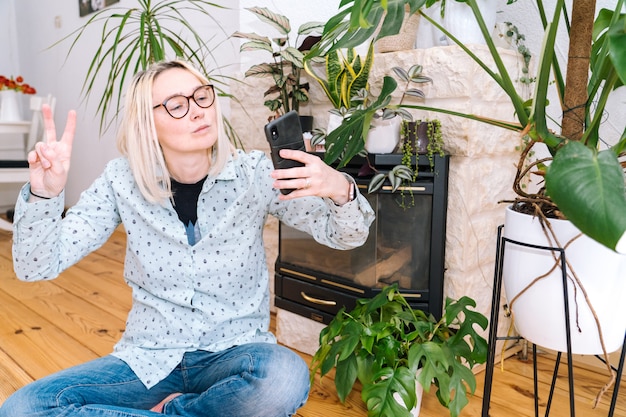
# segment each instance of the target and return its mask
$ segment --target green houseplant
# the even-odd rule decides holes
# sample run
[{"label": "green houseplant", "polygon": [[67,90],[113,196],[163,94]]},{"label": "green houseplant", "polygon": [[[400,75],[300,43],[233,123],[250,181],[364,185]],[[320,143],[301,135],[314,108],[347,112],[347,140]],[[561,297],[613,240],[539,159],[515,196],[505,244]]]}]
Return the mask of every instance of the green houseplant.
[{"label": "green houseplant", "polygon": [[245,8],[252,13],[261,21],[266,23],[281,35],[275,39],[253,33],[236,32],[231,36],[248,40],[240,46],[240,52],[253,51],[265,51],[271,55],[272,61],[253,65],[245,73],[245,77],[271,77],[275,83],[264,93],[264,97],[269,97],[263,104],[273,113],[273,117],[277,117],[292,110],[299,111],[300,104],[308,101],[309,84],[301,82],[304,54],[319,38],[310,34],[321,31],[324,23],[312,22],[301,25],[297,33],[298,37],[307,35],[299,47],[292,47],[289,36],[292,29],[288,18],[282,15],[261,7]]},{"label": "green houseplant", "polygon": [[[234,98],[224,92],[223,86],[226,86],[231,78],[220,74],[213,75],[206,61],[211,61],[216,64],[213,69],[219,68],[218,61],[212,54],[213,49],[188,19],[193,16],[212,20],[217,28],[222,27],[209,10],[226,9],[217,3],[204,0],[138,0],[138,6],[132,7],[112,6],[96,12],[81,26],[53,45],[53,47],[69,39],[73,40],[68,53],[68,57],[80,43],[83,54],[86,49],[80,42],[89,30],[101,30],[101,35],[99,41],[94,48],[93,56],[83,82],[83,93],[86,100],[93,95],[100,97],[97,109],[100,118],[100,133],[108,129],[119,113],[126,80],[130,79],[136,72],[145,69],[151,64],[168,58],[179,57],[190,61],[214,83],[219,95]],[[236,140],[236,134],[226,119],[225,122],[229,135]],[[100,90],[100,79],[105,79],[104,91]]]},{"label": "green houseplant", "polygon": [[[320,347],[311,361],[312,379],[318,371],[323,376],[336,366],[335,386],[340,399],[344,402],[358,378],[362,386],[362,399],[366,404],[369,416],[403,417],[410,416],[409,410],[416,405],[416,383],[421,384],[427,393],[433,383],[437,390],[437,397],[441,404],[449,408],[451,416],[456,417],[468,402],[468,392],[473,393],[476,386],[475,377],[471,370],[474,365],[486,362],[487,343],[474,329],[475,324],[486,330],[487,318],[472,309],[476,305],[470,298],[464,297],[457,301],[447,299],[442,319],[438,320],[420,310],[412,309],[395,284],[384,288],[373,298],[359,300],[354,310],[348,313],[343,308],[320,334]],[[394,392],[401,397],[403,405],[394,398]]]},{"label": "green houseplant", "polygon": [[[330,113],[343,118],[341,125],[329,132],[317,129],[313,139],[314,143],[322,140],[326,143],[325,160],[328,164],[339,161],[338,167],[345,166],[356,154],[365,154],[365,143],[374,120],[380,117],[384,120],[399,117],[412,122],[413,116],[407,111],[402,109],[404,99],[408,96],[424,98],[424,92],[409,85],[413,83],[418,84],[432,82],[431,78],[424,76],[420,65],[413,65],[408,71],[398,67],[393,69],[397,76],[405,85],[399,104],[391,105],[391,95],[397,87],[397,82],[392,77],[385,77],[386,81],[379,96],[375,97],[370,93],[368,80],[374,57],[374,44],[370,41],[366,57],[362,60],[353,49],[348,49],[345,56],[338,50],[334,49],[325,55],[325,78],[316,72],[310,60],[305,60],[305,69],[321,86],[333,106]],[[394,192],[405,182],[409,182],[415,179],[416,171],[411,163],[403,163],[386,172],[377,172],[372,178],[368,187],[368,192],[376,192],[388,179]],[[369,168],[375,171],[375,167]]]},{"label": "green houseplant", "polygon": [[403,121],[401,128],[402,144],[403,155],[407,160],[415,155],[422,154],[428,157],[431,167],[433,164],[433,159],[435,154],[443,155],[444,151],[444,144],[441,129],[441,121],[438,119],[426,120]]},{"label": "green houseplant", "polygon": [[305,71],[319,83],[334,109],[338,110],[342,108],[348,109],[356,107],[362,102],[359,100],[355,100],[361,89],[368,89],[368,81],[374,58],[373,44],[370,44],[366,55],[363,59],[356,52],[353,47],[345,51],[335,50],[325,55],[324,60],[324,65],[325,75],[319,75],[313,64],[313,60],[304,60]]},{"label": "green houseplant", "polygon": [[[496,67],[494,71],[467,47],[421,11],[422,16],[436,26],[461,48],[488,74],[494,79],[511,100],[518,123],[504,122],[480,115],[466,114],[445,109],[411,104],[407,108],[446,113],[525,133],[530,139],[528,149],[522,152],[522,162],[535,143],[545,143],[553,156],[552,164],[538,163],[534,170],[544,172],[546,184],[537,195],[527,195],[517,181],[513,188],[523,198],[537,202],[551,213],[561,213],[584,233],[604,245],[622,253],[626,252],[626,198],[623,169],[618,159],[626,147],[626,128],[611,149],[598,150],[600,142],[599,127],[609,95],[626,80],[626,50],[621,46],[625,40],[624,15],[620,14],[624,1],[617,1],[614,10],[602,10],[592,33],[590,22],[594,19],[595,2],[577,0],[573,1],[572,20],[576,25],[570,29],[570,48],[584,48],[572,54],[586,59],[569,60],[567,70],[568,80],[578,80],[567,82],[554,55],[557,30],[566,4],[563,0],[556,0],[550,24],[542,3],[538,2],[546,33],[540,55],[534,94],[530,104],[518,93],[491,37],[491,31],[485,24],[475,0],[466,0],[480,27]],[[413,11],[436,2],[429,0],[384,1],[380,0],[347,0],[340,4],[344,8],[327,22],[322,39],[310,53],[311,57],[339,48],[353,47],[367,40],[384,16],[380,37],[397,32],[401,24],[400,12],[407,3]],[[551,132],[548,126],[549,117],[546,113],[552,70],[555,74],[555,85],[564,107],[564,122],[560,133]],[[393,92],[395,86],[385,78],[384,87]],[[577,116],[572,119],[571,112],[576,112]]]}]

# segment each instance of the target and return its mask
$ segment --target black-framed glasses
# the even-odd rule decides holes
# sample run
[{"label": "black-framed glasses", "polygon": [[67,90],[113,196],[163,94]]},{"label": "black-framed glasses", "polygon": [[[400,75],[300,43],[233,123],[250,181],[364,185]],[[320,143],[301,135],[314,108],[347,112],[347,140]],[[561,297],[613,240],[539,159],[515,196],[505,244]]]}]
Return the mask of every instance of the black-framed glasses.
[{"label": "black-framed glasses", "polygon": [[170,116],[176,119],[180,119],[186,116],[189,111],[190,105],[190,99],[193,99],[197,106],[204,108],[208,108],[215,102],[215,95],[213,85],[204,85],[197,88],[190,96],[176,95],[168,98],[161,103],[153,107],[154,110],[162,105]]}]

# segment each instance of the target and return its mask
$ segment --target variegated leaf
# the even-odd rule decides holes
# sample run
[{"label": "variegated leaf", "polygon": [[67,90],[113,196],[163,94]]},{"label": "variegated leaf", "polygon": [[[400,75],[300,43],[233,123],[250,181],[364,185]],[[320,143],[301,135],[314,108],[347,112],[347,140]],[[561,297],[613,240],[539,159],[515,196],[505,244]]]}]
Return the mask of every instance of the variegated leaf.
[{"label": "variegated leaf", "polygon": [[418,89],[407,89],[405,93],[405,94],[409,96],[418,97],[424,99],[425,97],[425,95],[423,91]]},{"label": "variegated leaf", "polygon": [[244,73],[246,77],[265,77],[270,76],[274,73],[272,66],[266,63],[258,64],[254,65]]},{"label": "variegated leaf", "polygon": [[281,57],[286,61],[290,62],[294,64],[299,68],[303,68],[304,54],[295,48],[293,47],[287,47],[280,53]]},{"label": "variegated leaf", "polygon": [[409,75],[407,72],[407,71],[400,67],[394,67],[392,68],[397,77],[401,79],[402,81],[407,82],[409,81]]},{"label": "variegated leaf", "polygon": [[237,31],[230,35],[233,37],[247,39],[252,40],[256,40],[265,42],[269,44],[271,42],[270,41],[268,37],[259,35],[255,33],[248,33]]},{"label": "variegated leaf", "polygon": [[303,24],[299,27],[298,34],[301,35],[308,35],[313,33],[317,33],[321,34],[324,28],[325,24],[325,22],[308,22]]},{"label": "variegated leaf", "polygon": [[266,8],[260,7],[254,7],[246,9],[253,13],[260,19],[277,29],[281,34],[287,35],[290,33],[291,29],[290,23],[288,18],[282,15],[273,12]]},{"label": "variegated leaf", "polygon": [[270,44],[268,38],[268,42],[260,41],[253,41],[245,42],[245,43],[241,45],[240,50],[241,52],[248,51],[252,51],[265,50],[271,52],[269,53],[273,53],[273,50]]},{"label": "variegated leaf", "polygon": [[372,193],[375,192],[381,188],[385,180],[386,176],[385,174],[379,173],[375,175],[374,175],[370,181],[368,185],[368,193]]}]

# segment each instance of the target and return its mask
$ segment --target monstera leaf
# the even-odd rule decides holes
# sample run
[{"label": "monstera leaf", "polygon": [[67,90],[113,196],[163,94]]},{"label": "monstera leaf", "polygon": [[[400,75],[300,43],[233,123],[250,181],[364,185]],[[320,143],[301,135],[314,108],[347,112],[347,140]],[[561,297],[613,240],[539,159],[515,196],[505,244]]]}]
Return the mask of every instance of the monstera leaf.
[{"label": "monstera leaf", "polygon": [[598,152],[587,147],[579,142],[569,142],[558,151],[548,170],[546,177],[547,193],[554,201],[562,212],[585,234],[610,248],[616,248],[626,231],[626,194],[623,171],[614,152],[610,150],[606,150]]}]

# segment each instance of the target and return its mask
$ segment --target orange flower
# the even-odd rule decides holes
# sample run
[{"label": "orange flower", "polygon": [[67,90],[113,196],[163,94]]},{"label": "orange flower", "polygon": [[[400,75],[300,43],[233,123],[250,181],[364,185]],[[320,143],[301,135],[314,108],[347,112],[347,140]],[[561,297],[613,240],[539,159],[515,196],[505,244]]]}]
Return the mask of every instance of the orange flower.
[{"label": "orange flower", "polygon": [[24,82],[23,76],[18,76],[14,79],[13,77],[8,78],[4,76],[0,75],[0,90],[14,90],[21,93],[26,94],[36,94],[36,89],[28,84]]}]

